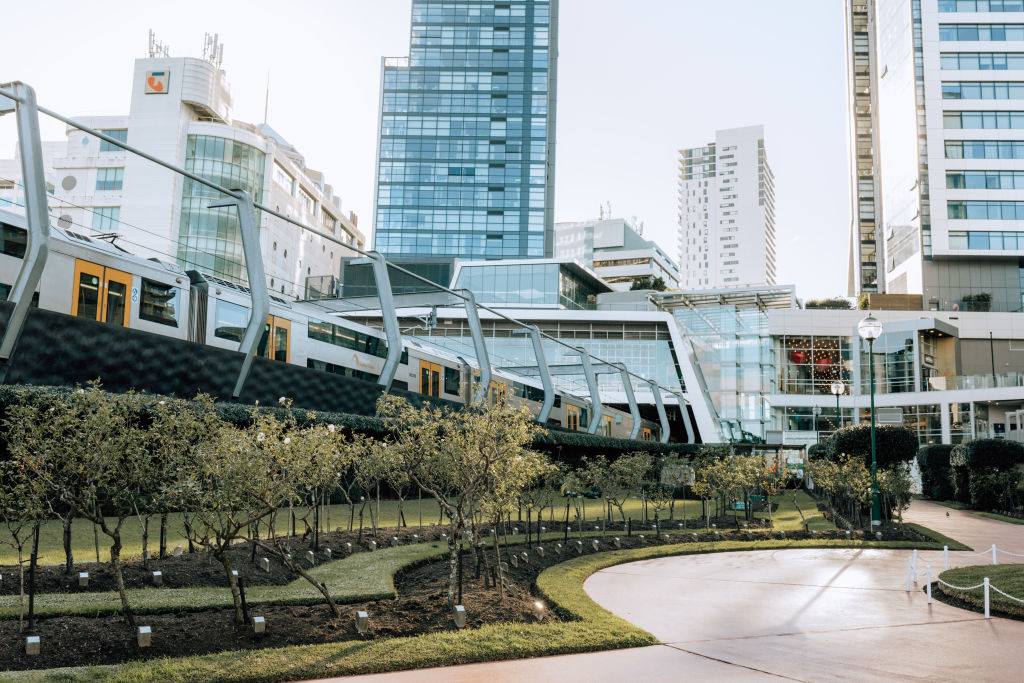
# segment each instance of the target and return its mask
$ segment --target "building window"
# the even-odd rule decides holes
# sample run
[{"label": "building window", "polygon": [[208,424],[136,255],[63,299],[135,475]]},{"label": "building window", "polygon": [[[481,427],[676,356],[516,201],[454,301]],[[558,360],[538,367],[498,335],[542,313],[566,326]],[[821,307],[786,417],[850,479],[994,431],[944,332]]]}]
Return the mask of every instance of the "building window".
[{"label": "building window", "polygon": [[[123,143],[127,143],[127,129],[101,129],[100,132]],[[123,148],[117,146],[105,140],[100,140],[100,152],[124,152]]]},{"label": "building window", "polygon": [[969,201],[947,201],[947,217],[952,220],[1024,220],[1024,202],[1004,201]]},{"label": "building window", "polygon": [[975,81],[973,82],[946,82],[941,85],[943,99],[975,99],[988,100],[1024,99],[1024,83],[1019,82]]},{"label": "building window", "polygon": [[294,179],[280,164],[275,161],[273,164],[273,181],[283,188],[287,194],[294,197],[295,183]]},{"label": "building window", "polygon": [[1024,111],[963,111],[959,112],[943,112],[943,126],[947,129],[1024,129]]},{"label": "building window", "polygon": [[92,225],[92,229],[99,232],[113,232],[118,229],[119,219],[119,207],[98,207],[93,209]]},{"label": "building window", "polygon": [[316,214],[316,203],[313,197],[302,188],[300,186],[299,191],[299,197],[304,210],[309,214],[315,216]]},{"label": "building window", "polygon": [[945,157],[953,159],[1024,159],[1024,141],[998,140],[976,141],[958,141],[945,141]]},{"label": "building window", "polygon": [[940,57],[940,65],[942,70],[1015,70],[1024,69],[1024,53],[943,53]]},{"label": "building window", "polygon": [[939,28],[939,41],[1024,41],[1024,24],[941,24]]},{"label": "building window", "polygon": [[121,191],[123,184],[124,167],[118,168],[101,168],[97,170],[97,178],[96,191]]},{"label": "building window", "polygon": [[1024,0],[938,0],[938,11],[942,13],[963,12],[1017,12],[1024,11]]}]

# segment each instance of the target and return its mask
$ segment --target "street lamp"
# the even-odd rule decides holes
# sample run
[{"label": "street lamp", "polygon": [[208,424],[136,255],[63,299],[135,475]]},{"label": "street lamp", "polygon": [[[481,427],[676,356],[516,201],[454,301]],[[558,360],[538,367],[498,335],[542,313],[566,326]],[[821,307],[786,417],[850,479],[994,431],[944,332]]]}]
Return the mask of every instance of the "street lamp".
[{"label": "street lamp", "polygon": [[836,428],[839,429],[841,425],[840,420],[840,413],[839,396],[844,393],[845,386],[842,382],[837,380],[832,383],[830,388],[832,393],[836,398]]},{"label": "street lamp", "polygon": [[861,338],[868,341],[869,345],[870,402],[871,412],[870,432],[871,436],[872,490],[872,526],[879,526],[881,522],[881,510],[877,479],[877,469],[875,419],[873,343],[882,333],[883,327],[881,322],[870,314],[858,324],[858,333]]}]

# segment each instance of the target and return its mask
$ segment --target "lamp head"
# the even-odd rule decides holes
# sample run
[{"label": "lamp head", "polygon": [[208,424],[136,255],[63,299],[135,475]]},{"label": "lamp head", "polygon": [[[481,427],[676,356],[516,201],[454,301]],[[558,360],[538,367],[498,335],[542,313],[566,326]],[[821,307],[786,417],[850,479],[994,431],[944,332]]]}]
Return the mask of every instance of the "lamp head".
[{"label": "lamp head", "polygon": [[831,394],[838,396],[844,393],[845,386],[841,381],[836,381],[831,384]]},{"label": "lamp head", "polygon": [[883,329],[882,322],[870,314],[866,318],[859,322],[858,327],[858,333],[861,338],[865,340],[872,341],[878,339],[881,334]]}]

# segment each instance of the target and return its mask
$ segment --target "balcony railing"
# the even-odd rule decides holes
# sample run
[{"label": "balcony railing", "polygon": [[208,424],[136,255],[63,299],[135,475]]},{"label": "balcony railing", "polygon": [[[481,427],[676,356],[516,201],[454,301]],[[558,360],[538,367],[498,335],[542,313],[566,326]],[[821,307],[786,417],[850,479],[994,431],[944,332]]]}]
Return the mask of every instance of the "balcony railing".
[{"label": "balcony railing", "polygon": [[1018,372],[1010,372],[995,375],[989,374],[981,375],[939,377],[929,378],[924,390],[933,391],[987,389],[1009,387],[1024,387],[1024,373]]},{"label": "balcony railing", "polygon": [[385,67],[392,67],[407,68],[409,65],[409,57],[386,57],[384,60]]}]

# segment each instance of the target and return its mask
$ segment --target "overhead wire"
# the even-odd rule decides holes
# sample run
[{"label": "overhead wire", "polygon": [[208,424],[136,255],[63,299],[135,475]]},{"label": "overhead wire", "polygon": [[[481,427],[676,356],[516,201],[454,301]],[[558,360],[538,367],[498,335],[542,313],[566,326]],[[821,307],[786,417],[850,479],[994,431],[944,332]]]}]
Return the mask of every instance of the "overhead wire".
[{"label": "overhead wire", "polygon": [[[231,190],[190,171],[183,169],[152,155],[131,146],[126,143],[40,105],[35,105],[38,111],[66,124],[186,177],[207,187],[234,199],[242,199],[241,191]],[[301,222],[277,211],[254,201],[254,207],[278,218],[365,256],[374,257],[374,252],[363,249]],[[471,300],[468,296],[460,292],[438,284],[425,277],[391,262],[387,262],[388,267],[431,287],[464,300]],[[477,307],[524,329],[529,329],[530,325],[483,304],[476,303]],[[670,389],[666,389],[656,382],[627,369],[627,374],[636,377],[653,389],[675,395]],[[540,330],[541,336],[567,348],[575,350],[573,346]],[[0,94],[14,101],[23,102],[23,98],[0,87]],[[608,361],[589,352],[585,352],[595,361],[612,367],[620,364]]]}]

